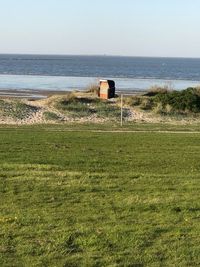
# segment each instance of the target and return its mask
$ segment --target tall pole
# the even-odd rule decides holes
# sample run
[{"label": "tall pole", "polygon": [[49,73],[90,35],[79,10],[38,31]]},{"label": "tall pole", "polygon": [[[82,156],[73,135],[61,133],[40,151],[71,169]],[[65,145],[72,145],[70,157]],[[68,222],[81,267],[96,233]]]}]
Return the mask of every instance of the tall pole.
[{"label": "tall pole", "polygon": [[121,128],[123,125],[123,94],[121,94]]}]

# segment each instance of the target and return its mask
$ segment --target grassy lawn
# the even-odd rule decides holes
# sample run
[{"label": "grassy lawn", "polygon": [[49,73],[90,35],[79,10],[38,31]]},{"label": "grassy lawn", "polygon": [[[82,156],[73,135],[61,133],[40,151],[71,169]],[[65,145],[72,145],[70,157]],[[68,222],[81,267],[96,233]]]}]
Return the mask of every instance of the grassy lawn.
[{"label": "grassy lawn", "polygon": [[[149,132],[139,133],[103,133],[84,131],[90,128],[84,125],[82,132],[65,132],[66,126],[55,126],[27,127],[0,127],[0,266],[71,266],[200,266],[200,133],[153,133]],[[158,126],[140,125],[127,127],[127,129],[168,130],[167,126]],[[180,131],[189,129],[188,125],[179,129]],[[190,128],[199,131],[199,125]],[[170,126],[176,131],[176,126]]]}]

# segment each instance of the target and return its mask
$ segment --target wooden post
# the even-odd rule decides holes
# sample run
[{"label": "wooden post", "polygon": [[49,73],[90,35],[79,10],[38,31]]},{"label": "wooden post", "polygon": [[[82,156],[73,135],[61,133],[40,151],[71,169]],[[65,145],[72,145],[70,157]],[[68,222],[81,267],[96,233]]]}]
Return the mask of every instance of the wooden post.
[{"label": "wooden post", "polygon": [[121,94],[121,128],[123,125],[123,94]]}]

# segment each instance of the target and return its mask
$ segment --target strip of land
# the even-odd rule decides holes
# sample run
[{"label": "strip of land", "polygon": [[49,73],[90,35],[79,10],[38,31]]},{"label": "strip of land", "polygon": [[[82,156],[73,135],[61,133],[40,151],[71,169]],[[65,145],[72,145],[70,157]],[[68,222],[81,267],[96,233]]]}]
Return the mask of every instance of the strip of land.
[{"label": "strip of land", "polygon": [[[87,123],[91,123],[100,125],[105,123],[116,124],[121,121],[121,100],[119,96],[115,98],[107,100],[103,100],[97,97],[96,88],[90,88],[90,90],[83,92],[78,91],[65,93],[60,91],[56,96],[53,91],[48,93],[44,98],[40,99],[33,97],[23,97],[24,92],[22,90],[20,98],[10,97],[16,92],[11,92],[7,95],[1,96],[0,101],[0,124],[9,125],[50,124],[65,124],[76,123],[80,124]],[[124,126],[134,123],[150,123],[155,124],[159,123],[175,125],[191,125],[200,123],[200,94],[198,88],[189,88],[181,92],[171,91],[161,88],[157,88],[146,93],[131,95],[124,95],[123,100],[122,112],[123,118],[122,117]],[[31,90],[30,94],[34,93]]]}]

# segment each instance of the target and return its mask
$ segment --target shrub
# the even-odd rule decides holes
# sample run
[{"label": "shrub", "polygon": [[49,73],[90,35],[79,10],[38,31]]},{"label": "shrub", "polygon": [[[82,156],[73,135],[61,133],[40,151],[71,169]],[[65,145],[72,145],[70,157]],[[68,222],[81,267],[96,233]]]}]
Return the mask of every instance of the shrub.
[{"label": "shrub", "polygon": [[148,97],[154,96],[158,94],[165,94],[171,91],[172,91],[172,87],[170,85],[160,86],[155,85],[151,87],[145,95],[146,96],[150,96]]},{"label": "shrub", "polygon": [[174,113],[173,112],[173,107],[171,105],[167,104],[165,108],[165,112],[168,114]]},{"label": "shrub", "polygon": [[154,102],[156,103],[160,103],[165,107],[168,105],[170,105],[174,111],[184,112],[188,112],[187,111],[196,113],[200,111],[200,94],[199,96],[195,88],[188,88],[188,89],[181,91],[174,91],[163,94],[164,93],[158,93],[154,98]]},{"label": "shrub", "polygon": [[[139,106],[142,102],[142,97],[140,96],[127,96],[129,97],[125,97],[123,100],[123,102],[125,105],[132,106]],[[118,102],[119,104],[121,101],[121,99],[119,99]]]},{"label": "shrub", "polygon": [[163,114],[163,107],[162,103],[158,102],[160,103],[156,103],[158,104],[154,107],[153,111],[157,114]]},{"label": "shrub", "polygon": [[143,98],[140,106],[141,108],[141,109],[145,110],[149,110],[152,109],[153,101],[151,98]]},{"label": "shrub", "polygon": [[200,86],[198,86],[194,88],[195,93],[199,96],[200,96]]}]

